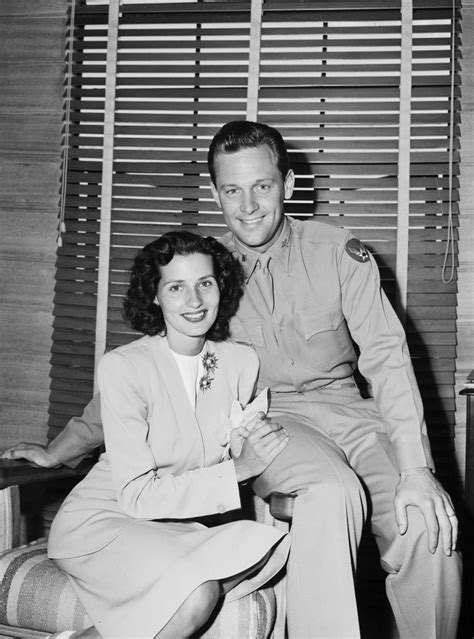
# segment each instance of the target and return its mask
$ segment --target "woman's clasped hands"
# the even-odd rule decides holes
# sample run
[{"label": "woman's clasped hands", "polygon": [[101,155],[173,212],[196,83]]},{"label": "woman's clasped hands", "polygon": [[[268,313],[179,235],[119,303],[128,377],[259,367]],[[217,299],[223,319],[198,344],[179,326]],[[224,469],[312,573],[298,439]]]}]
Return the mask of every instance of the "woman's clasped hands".
[{"label": "woman's clasped hands", "polygon": [[279,424],[271,421],[261,410],[256,417],[232,430],[230,434],[230,450],[234,461],[237,481],[242,482],[259,475],[266,469],[288,444],[289,436],[286,430]]}]

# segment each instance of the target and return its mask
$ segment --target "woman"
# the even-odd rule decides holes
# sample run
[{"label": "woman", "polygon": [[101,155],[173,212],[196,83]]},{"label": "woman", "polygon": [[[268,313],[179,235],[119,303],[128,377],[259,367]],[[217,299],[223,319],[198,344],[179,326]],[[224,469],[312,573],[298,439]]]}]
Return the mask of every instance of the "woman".
[{"label": "woman", "polygon": [[192,636],[208,619],[221,596],[236,599],[258,588],[283,566],[288,552],[288,538],[272,527],[245,520],[209,526],[206,517],[240,508],[238,483],[260,474],[287,444],[287,434],[278,426],[257,418],[230,434],[229,417],[234,400],[245,406],[252,397],[258,370],[257,356],[249,347],[227,341],[230,319],[235,312],[243,290],[240,266],[216,240],[184,232],[171,232],[148,245],[135,258],[123,312],[131,327],[144,333],[144,337],[106,354],[99,364],[98,377],[106,451],[88,475],[68,496],[52,524],[48,553],[66,573],[96,628],[83,636],[176,638]]}]

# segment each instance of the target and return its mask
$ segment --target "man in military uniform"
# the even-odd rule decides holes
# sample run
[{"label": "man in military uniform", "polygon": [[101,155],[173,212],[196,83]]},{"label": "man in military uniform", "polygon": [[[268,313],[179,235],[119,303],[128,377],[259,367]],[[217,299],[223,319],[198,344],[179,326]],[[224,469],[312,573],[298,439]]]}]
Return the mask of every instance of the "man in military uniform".
[{"label": "man in military uniform", "polygon": [[[387,574],[386,590],[401,639],[455,639],[460,603],[460,559],[456,550],[457,520],[450,498],[435,477],[422,406],[402,327],[380,286],[379,270],[368,250],[349,232],[312,219],[303,222],[284,217],[284,200],[292,196],[294,179],[283,140],[277,130],[262,124],[240,121],[226,124],[214,137],[208,155],[212,192],[230,230],[221,240],[243,264],[246,277],[246,291],[231,327],[233,339],[253,345],[261,361],[259,388],[270,387],[269,418],[289,431],[289,445],[253,484],[256,493],[266,498],[272,491],[297,492],[292,525],[292,548],[288,565],[288,627],[290,639],[339,639],[360,637],[354,586],[358,545],[367,512]],[[44,464],[73,462],[101,441],[97,399],[80,419],[72,420],[47,449],[21,444],[5,454],[11,457],[25,457]],[[353,378],[356,365],[370,383],[374,398],[362,399]],[[358,345],[361,354],[357,357],[352,341]]]}]

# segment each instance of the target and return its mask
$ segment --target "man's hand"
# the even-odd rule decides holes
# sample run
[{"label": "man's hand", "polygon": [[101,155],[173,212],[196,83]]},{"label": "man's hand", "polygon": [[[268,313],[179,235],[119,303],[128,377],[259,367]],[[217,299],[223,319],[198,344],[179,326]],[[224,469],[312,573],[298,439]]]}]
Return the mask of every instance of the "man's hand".
[{"label": "man's hand", "polygon": [[[286,431],[278,424],[272,422],[265,417],[264,413],[259,413],[255,419],[238,429],[234,429],[236,433],[231,432],[231,449],[234,459],[237,481],[241,482],[261,474],[287,445],[289,437]],[[234,456],[234,453],[240,445],[241,449],[240,454]]]},{"label": "man's hand", "polygon": [[444,554],[448,556],[456,549],[458,530],[458,522],[451,499],[429,468],[421,467],[403,471],[400,476],[400,480],[396,490],[394,501],[395,515],[400,534],[404,535],[408,528],[407,507],[412,506],[418,507],[422,512],[428,534],[428,548],[431,553],[435,552],[440,542]]},{"label": "man's hand", "polygon": [[25,442],[21,442],[3,452],[2,459],[24,459],[43,467],[52,468],[62,465],[48,452],[47,447],[39,444]]}]

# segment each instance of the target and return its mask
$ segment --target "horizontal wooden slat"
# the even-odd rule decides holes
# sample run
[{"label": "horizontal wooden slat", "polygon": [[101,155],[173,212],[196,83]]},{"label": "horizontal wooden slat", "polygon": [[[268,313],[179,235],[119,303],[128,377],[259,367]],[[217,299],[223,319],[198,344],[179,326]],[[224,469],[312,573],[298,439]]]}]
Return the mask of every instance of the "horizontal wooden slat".
[{"label": "horizontal wooden slat", "polygon": [[80,390],[80,388],[72,388],[68,391],[64,390],[51,390],[50,397],[50,402],[53,404],[60,403],[76,405],[83,406],[90,401],[91,397],[91,393],[90,389]]},{"label": "horizontal wooden slat", "polygon": [[92,395],[93,386],[90,380],[74,380],[66,379],[61,376],[52,379],[50,383],[50,388],[53,390],[65,390],[65,391],[77,389],[80,393],[87,393],[90,399]]},{"label": "horizontal wooden slat", "polygon": [[410,353],[413,357],[436,358],[456,358],[456,347],[453,345],[421,345],[415,344],[410,346]]},{"label": "horizontal wooden slat", "polygon": [[[70,403],[50,402],[50,412],[56,416],[63,416],[66,418],[60,422],[62,427],[68,422],[70,418],[75,417],[82,414],[84,406],[86,402],[81,402],[77,397],[75,403]],[[51,423],[50,421],[47,423]]]},{"label": "horizontal wooden slat", "polygon": [[55,304],[55,317],[53,321],[53,328],[71,330],[71,341],[80,340],[84,339],[85,341],[94,340],[95,322],[95,306],[89,309],[93,309],[93,313],[88,313],[88,308],[83,306],[84,312],[80,314],[68,311],[71,305],[65,305],[66,307],[60,315],[60,305]]},{"label": "horizontal wooden slat", "polygon": [[85,341],[81,342],[77,341],[71,341],[70,337],[70,333],[58,331],[57,330],[54,335],[54,343],[52,347],[52,353],[75,354],[79,354],[83,355],[94,356],[94,345]]},{"label": "horizontal wooden slat", "polygon": [[[77,294],[82,300],[84,292],[90,294],[88,299],[91,300],[90,295],[96,294],[97,288],[97,283],[94,281],[80,281],[76,279],[75,280],[59,279],[55,285],[56,297],[57,303],[61,303],[64,293],[71,293],[75,294],[74,299],[78,299]],[[89,301],[85,303],[89,306]],[[76,304],[72,301],[72,305]]]},{"label": "horizontal wooden slat", "polygon": [[66,354],[60,353],[52,353],[50,362],[51,361],[52,366],[56,365],[76,367],[93,367],[94,360],[93,356],[88,355],[84,355],[77,353],[72,354],[70,353]]}]

